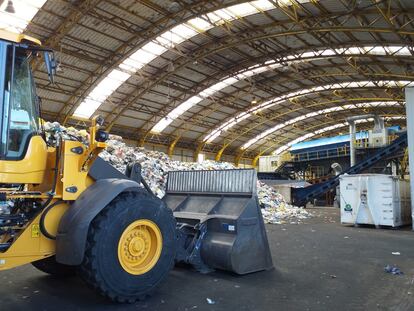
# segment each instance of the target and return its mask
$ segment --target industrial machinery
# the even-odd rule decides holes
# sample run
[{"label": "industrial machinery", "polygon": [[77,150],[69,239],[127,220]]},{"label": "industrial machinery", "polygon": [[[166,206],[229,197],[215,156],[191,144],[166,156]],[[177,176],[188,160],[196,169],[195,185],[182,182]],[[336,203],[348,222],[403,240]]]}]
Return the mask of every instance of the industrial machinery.
[{"label": "industrial machinery", "polygon": [[401,135],[390,144],[381,148],[371,156],[343,171],[335,176],[324,182],[303,188],[297,188],[292,190],[293,198],[293,204],[297,206],[304,206],[313,199],[338,186],[341,176],[345,174],[351,175],[352,174],[358,174],[371,167],[383,159],[388,157],[406,148],[408,143],[407,133],[401,133]]},{"label": "industrial machinery", "polygon": [[176,261],[184,261],[203,271],[218,268],[242,274],[270,268],[272,264],[262,217],[257,199],[254,171],[242,170],[212,176],[203,172],[182,173],[172,174],[168,181],[168,193],[164,201],[156,198],[141,177],[139,164],[132,164],[123,175],[97,155],[105,148],[108,135],[103,129],[103,118],[93,117],[87,142],[74,137],[67,139],[57,133],[54,139],[46,139],[40,116],[40,106],[29,64],[42,53],[48,74],[52,82],[56,66],[53,51],[42,47],[37,39],[0,31],[0,138],[0,271],[30,263],[46,273],[64,276],[77,273],[90,285],[103,295],[117,302],[133,302],[149,294],[164,280]]}]

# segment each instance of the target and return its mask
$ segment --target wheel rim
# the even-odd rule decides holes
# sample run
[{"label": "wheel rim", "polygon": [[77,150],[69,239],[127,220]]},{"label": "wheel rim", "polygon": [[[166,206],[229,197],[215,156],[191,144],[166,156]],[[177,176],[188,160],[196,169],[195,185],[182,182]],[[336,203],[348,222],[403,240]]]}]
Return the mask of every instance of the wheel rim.
[{"label": "wheel rim", "polygon": [[124,270],[133,275],[140,275],[145,273],[152,269],[156,264],[161,254],[162,248],[162,236],[159,227],[152,221],[146,219],[142,219],[133,222],[125,229],[120,238],[118,246],[118,258],[120,263]]}]

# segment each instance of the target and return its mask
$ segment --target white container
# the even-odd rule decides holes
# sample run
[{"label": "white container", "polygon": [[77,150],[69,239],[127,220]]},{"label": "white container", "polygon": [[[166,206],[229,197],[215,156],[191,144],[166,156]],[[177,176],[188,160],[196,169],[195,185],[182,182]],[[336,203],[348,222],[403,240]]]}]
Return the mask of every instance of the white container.
[{"label": "white container", "polygon": [[287,203],[292,204],[292,187],[289,185],[285,185],[281,184],[283,185],[273,185],[272,188],[282,195],[286,202]]},{"label": "white container", "polygon": [[346,224],[370,224],[378,226],[387,226],[396,227],[409,224],[411,223],[411,207],[409,181],[399,180],[396,176],[377,174],[359,174],[357,175],[344,175],[340,177],[341,217],[341,223]]}]

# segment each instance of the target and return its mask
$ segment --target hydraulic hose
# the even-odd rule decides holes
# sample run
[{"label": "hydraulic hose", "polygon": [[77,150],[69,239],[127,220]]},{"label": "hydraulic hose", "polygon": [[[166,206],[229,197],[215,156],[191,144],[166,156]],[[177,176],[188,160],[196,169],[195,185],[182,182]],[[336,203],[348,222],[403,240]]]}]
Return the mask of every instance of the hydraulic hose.
[{"label": "hydraulic hose", "polygon": [[59,204],[63,203],[63,201],[62,200],[58,200],[51,204],[46,207],[41,215],[39,223],[39,227],[42,234],[46,237],[52,240],[56,240],[56,236],[54,236],[48,232],[45,226],[45,219],[49,211],[54,207]]},{"label": "hydraulic hose", "polygon": [[41,208],[42,212],[39,223],[40,230],[43,235],[50,239],[54,240],[57,238],[56,237],[50,234],[47,230],[45,226],[45,219],[48,212],[55,206],[59,203],[64,202],[60,200],[59,200],[50,205],[50,203],[52,200],[55,193],[57,182],[59,171],[60,150],[60,146],[62,142],[62,137],[60,137],[60,141],[56,146],[56,156],[55,160],[54,177],[52,188],[50,192],[49,191],[49,196],[48,198]]}]

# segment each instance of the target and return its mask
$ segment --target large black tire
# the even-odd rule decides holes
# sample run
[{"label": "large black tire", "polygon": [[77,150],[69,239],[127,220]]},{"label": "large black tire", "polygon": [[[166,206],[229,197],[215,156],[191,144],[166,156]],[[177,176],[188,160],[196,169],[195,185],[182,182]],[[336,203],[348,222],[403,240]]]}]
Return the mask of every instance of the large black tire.
[{"label": "large black tire", "polygon": [[34,262],[32,262],[32,265],[39,270],[48,274],[55,276],[64,277],[68,277],[76,275],[77,271],[77,267],[76,266],[72,266],[66,265],[56,262],[55,256],[51,256]]},{"label": "large black tire", "polygon": [[[160,200],[143,191],[138,192],[122,193],[107,206],[92,222],[88,232],[87,243],[83,262],[80,267],[80,275],[84,280],[101,294],[116,302],[131,303],[145,298],[152,293],[159,284],[165,280],[174,263],[176,248],[176,222],[171,210]],[[150,221],[157,225],[162,236],[162,249],[158,259],[155,264],[149,271],[139,275],[129,273],[123,267],[118,256],[118,245],[123,232],[134,222],[142,219]]]}]

